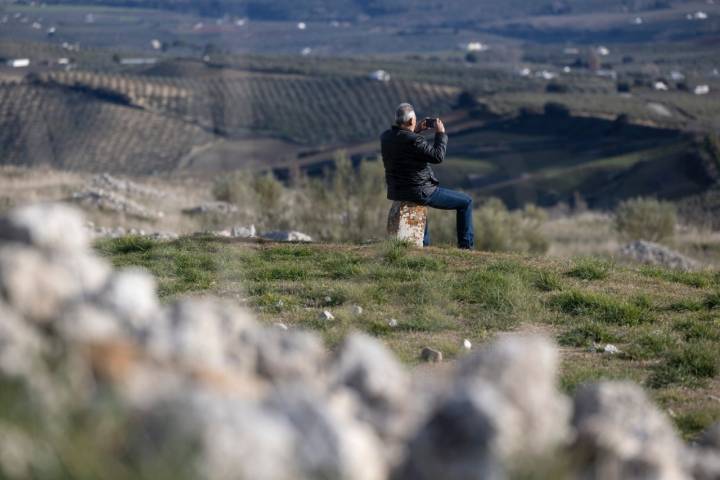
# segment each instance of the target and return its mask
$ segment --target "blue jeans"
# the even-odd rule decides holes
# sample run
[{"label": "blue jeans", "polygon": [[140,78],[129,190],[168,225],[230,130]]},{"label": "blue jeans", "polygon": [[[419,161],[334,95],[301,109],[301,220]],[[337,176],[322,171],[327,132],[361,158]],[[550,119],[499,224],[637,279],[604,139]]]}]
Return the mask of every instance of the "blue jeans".
[{"label": "blue jeans", "polygon": [[[471,197],[463,193],[440,187],[426,200],[425,205],[433,208],[445,210],[457,210],[457,218],[456,222],[458,247],[462,249],[473,249],[474,245],[474,232],[472,214],[472,201]],[[430,237],[428,223],[426,222],[423,245],[430,246]]]}]

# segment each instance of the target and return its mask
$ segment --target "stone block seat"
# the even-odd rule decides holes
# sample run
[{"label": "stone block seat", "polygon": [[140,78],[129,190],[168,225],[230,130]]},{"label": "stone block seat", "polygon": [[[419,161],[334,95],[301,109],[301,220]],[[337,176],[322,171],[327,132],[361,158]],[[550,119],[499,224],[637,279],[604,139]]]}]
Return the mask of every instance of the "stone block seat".
[{"label": "stone block seat", "polygon": [[391,207],[388,215],[387,230],[390,237],[400,240],[406,241],[418,247],[423,247],[423,242],[425,227],[427,220],[427,207],[410,202],[400,201],[394,201]]}]

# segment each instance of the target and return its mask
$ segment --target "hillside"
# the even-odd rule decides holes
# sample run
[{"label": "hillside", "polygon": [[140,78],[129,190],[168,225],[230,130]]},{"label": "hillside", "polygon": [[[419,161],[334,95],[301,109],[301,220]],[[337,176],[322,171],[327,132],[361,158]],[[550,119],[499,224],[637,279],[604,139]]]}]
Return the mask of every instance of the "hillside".
[{"label": "hillside", "polygon": [[[559,14],[601,12],[620,12],[629,10],[636,12],[667,8],[671,2],[648,0],[629,2],[617,0],[608,1],[594,0],[568,0],[560,2],[545,1],[529,2],[518,0],[499,3],[491,0],[469,1],[455,1],[449,4],[442,4],[429,0],[414,1],[404,0],[381,1],[371,0],[344,0],[340,1],[326,0],[281,1],[261,0],[220,0],[205,4],[186,0],[93,0],[92,2],[67,0],[52,0],[47,3],[76,4],[90,4],[106,6],[153,8],[191,12],[211,16],[221,15],[225,13],[247,15],[253,19],[272,20],[301,19],[351,19],[361,15],[369,15],[379,17],[401,13],[417,14],[422,11],[425,15],[441,13],[448,16],[462,14],[472,17],[482,16],[488,18],[545,14]],[[689,3],[685,1],[675,1],[674,4]]]},{"label": "hillside", "polygon": [[[0,156],[3,164],[31,166],[45,164],[55,168],[74,170],[120,172],[130,174],[168,173],[193,162],[185,157],[202,147],[206,148],[222,141],[239,141],[238,149],[267,137],[279,139],[286,150],[298,152],[304,147],[338,146],[349,142],[374,138],[388,123],[398,99],[410,99],[422,110],[441,113],[449,109],[457,94],[456,89],[399,81],[387,84],[358,77],[337,78],[228,72],[202,81],[164,77],[132,76],[73,72],[55,74],[17,83],[0,84],[2,114],[0,118]],[[257,159],[236,156],[231,168],[239,168]],[[269,157],[278,156],[277,149],[265,153]],[[199,171],[203,166],[192,165]]]},{"label": "hillside", "polygon": [[[583,259],[572,261],[431,248],[419,252],[395,243],[368,246],[255,244],[201,237],[185,238],[167,244],[142,238],[128,237],[100,242],[95,247],[116,266],[138,266],[149,269],[158,280],[160,296],[168,301],[182,295],[215,295],[252,308],[263,321],[318,331],[332,349],[351,330],[362,330],[380,338],[405,362],[416,365],[421,347],[428,346],[441,350],[449,360],[462,354],[463,338],[479,345],[508,331],[542,332],[555,337],[562,347],[563,365],[561,381],[565,391],[572,391],[584,381],[603,378],[635,380],[649,388],[658,404],[668,411],[685,435],[691,436],[720,417],[716,399],[720,391],[720,357],[715,343],[720,340],[720,318],[717,313],[719,280],[713,272],[683,273],[656,268],[622,267],[606,261]],[[612,354],[591,351],[594,345],[614,344],[622,353]],[[329,311],[335,319],[320,318],[322,311]]]}]

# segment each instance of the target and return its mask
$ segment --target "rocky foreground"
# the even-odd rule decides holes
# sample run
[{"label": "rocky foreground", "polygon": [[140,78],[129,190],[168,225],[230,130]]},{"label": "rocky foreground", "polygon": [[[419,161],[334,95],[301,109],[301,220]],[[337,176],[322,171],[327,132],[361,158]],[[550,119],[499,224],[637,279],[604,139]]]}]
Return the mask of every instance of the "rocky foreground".
[{"label": "rocky foreground", "polygon": [[625,479],[720,479],[720,424],[710,429],[693,445],[682,443],[670,423],[636,384],[607,382],[584,386],[570,399],[556,389],[558,353],[549,339],[529,336],[507,336],[462,358],[444,389],[413,382],[408,372],[379,341],[361,334],[350,335],[336,352],[329,353],[316,335],[260,325],[245,310],[209,299],[187,299],[167,306],[159,305],[152,276],[137,270],[116,271],[92,252],[83,218],[73,209],[58,205],[22,207],[0,221],[0,390],[17,403],[3,404],[7,411],[28,411],[34,425],[4,418],[0,423],[0,476],[10,478],[125,478],[115,463],[104,463],[93,471],[67,461],[67,452],[78,435],[77,419],[95,414],[81,446],[89,457],[107,455],[132,473],[128,478],[158,478],[158,462],[170,478],[257,479],[501,479],[506,477]]}]

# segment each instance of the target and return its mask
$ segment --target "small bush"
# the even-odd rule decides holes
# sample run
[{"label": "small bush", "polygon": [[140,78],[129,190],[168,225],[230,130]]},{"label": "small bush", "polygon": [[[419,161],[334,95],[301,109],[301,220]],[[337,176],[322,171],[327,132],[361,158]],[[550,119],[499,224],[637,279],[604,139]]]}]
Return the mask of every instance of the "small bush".
[{"label": "small bush", "polygon": [[629,302],[621,301],[602,294],[588,293],[575,290],[558,294],[550,301],[550,305],[565,313],[580,316],[590,316],[602,322],[619,325],[635,325],[651,321],[653,317],[648,309]]},{"label": "small bush", "polygon": [[703,306],[709,310],[713,310],[719,308],[720,308],[720,291],[716,291],[706,295],[703,301]]},{"label": "small bush", "polygon": [[673,384],[679,384],[689,386],[698,386],[708,379],[717,376],[720,371],[720,352],[717,348],[717,342],[703,341],[701,342],[685,344],[668,352],[664,362],[657,366],[648,381],[649,385],[654,388],[658,388]]},{"label": "small bush", "polygon": [[144,253],[150,251],[155,246],[156,242],[148,237],[138,236],[127,236],[111,239],[103,240],[99,242],[97,247],[100,252],[107,255],[117,254]]},{"label": "small bush", "polygon": [[693,272],[677,270],[654,266],[642,266],[639,271],[642,275],[654,278],[662,279],[669,282],[678,283],[698,288],[707,288],[717,283],[717,278],[713,275],[706,272]]},{"label": "small bush", "polygon": [[561,290],[562,288],[562,284],[559,276],[553,272],[543,271],[539,271],[536,275],[533,281],[533,284],[538,290],[546,292]]},{"label": "small bush", "polygon": [[489,310],[504,312],[512,312],[519,308],[527,299],[527,291],[521,278],[517,275],[493,271],[478,271],[459,279],[454,288],[454,299],[472,304],[480,305]]},{"label": "small bush", "polygon": [[674,418],[675,423],[685,438],[689,440],[695,438],[712,425],[717,422],[720,417],[720,407],[716,406],[704,408],[700,410],[694,410],[681,413]]},{"label": "small bush", "polygon": [[483,251],[502,252],[535,253],[539,254],[547,252],[548,242],[539,230],[547,215],[540,209],[530,206],[521,211],[510,212],[501,200],[491,199],[477,210],[474,217],[476,248]]},{"label": "small bush", "polygon": [[595,343],[608,343],[617,341],[617,337],[608,329],[606,325],[593,321],[587,321],[561,334],[558,338],[560,345],[576,347],[588,347]]},{"label": "small bush", "polygon": [[677,220],[677,214],[674,205],[654,199],[637,198],[622,202],[616,210],[615,225],[618,232],[629,240],[644,240],[657,242],[668,239],[673,237]]},{"label": "small bush", "polygon": [[605,260],[594,258],[582,258],[577,260],[574,268],[567,273],[569,276],[584,280],[602,280],[607,278],[613,266],[611,262]]},{"label": "small bush", "polygon": [[672,349],[675,344],[676,340],[673,336],[663,331],[647,331],[637,334],[626,348],[625,353],[629,358],[639,360],[646,360],[661,357],[668,351]]}]

